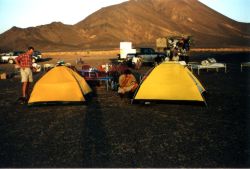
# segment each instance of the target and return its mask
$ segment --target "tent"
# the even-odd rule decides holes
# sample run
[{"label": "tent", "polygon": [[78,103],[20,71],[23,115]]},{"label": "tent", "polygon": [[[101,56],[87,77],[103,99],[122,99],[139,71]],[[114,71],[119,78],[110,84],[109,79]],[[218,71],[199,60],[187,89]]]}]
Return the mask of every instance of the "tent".
[{"label": "tent", "polygon": [[192,101],[205,102],[204,98],[203,98],[202,94],[205,90],[197,78],[190,72],[188,68],[184,66],[177,62],[163,62],[163,63],[154,68],[142,82],[136,92],[134,97],[134,101],[139,100],[149,100],[172,101]]},{"label": "tent", "polygon": [[52,69],[43,76],[35,85],[31,94],[28,104],[38,103],[59,102],[82,102],[86,101],[85,96],[86,95],[91,92],[91,89],[85,80],[77,73],[71,69],[67,67],[63,66],[59,66]]}]

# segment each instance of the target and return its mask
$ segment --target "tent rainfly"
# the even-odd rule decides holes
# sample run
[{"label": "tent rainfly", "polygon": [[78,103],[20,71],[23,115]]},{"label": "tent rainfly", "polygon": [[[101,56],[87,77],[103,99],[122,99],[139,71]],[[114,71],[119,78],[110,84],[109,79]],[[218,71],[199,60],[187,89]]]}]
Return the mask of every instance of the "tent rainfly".
[{"label": "tent rainfly", "polygon": [[28,104],[41,103],[62,102],[82,102],[86,101],[85,96],[86,95],[91,92],[91,89],[87,83],[84,78],[81,77],[81,76],[71,69],[67,67],[63,66],[59,66],[52,69],[48,72],[36,83],[29,99]]},{"label": "tent rainfly", "polygon": [[206,103],[202,95],[205,90],[197,78],[190,72],[188,68],[184,66],[177,62],[164,62],[153,69],[148,75],[142,82],[136,92],[134,96],[134,101],[164,101],[187,101],[202,102]]}]

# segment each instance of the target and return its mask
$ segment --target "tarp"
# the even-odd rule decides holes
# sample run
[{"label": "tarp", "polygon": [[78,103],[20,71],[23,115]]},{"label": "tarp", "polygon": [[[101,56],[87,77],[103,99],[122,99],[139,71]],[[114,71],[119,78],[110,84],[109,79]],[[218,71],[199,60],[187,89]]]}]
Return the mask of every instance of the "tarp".
[{"label": "tarp", "polygon": [[140,85],[140,86],[134,96],[134,100],[159,100],[182,101],[198,101],[205,102],[204,98],[203,98],[202,94],[205,90],[197,78],[190,72],[188,68],[182,65],[177,62],[164,62],[153,69]]},{"label": "tarp", "polygon": [[55,102],[82,102],[86,101],[85,96],[87,94],[91,92],[91,89],[85,80],[77,73],[71,69],[67,67],[63,66],[59,66],[52,69],[43,76],[35,85],[31,94],[28,104],[36,103],[44,102],[42,103]]}]

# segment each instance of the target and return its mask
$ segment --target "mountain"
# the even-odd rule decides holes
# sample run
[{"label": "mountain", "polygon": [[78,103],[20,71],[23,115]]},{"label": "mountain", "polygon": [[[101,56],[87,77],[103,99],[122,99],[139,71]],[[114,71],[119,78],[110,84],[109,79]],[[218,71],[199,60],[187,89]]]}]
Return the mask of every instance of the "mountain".
[{"label": "mountain", "polygon": [[0,35],[0,49],[8,50],[19,49],[26,49],[28,45],[29,46],[31,45],[38,49],[41,49],[47,51],[55,51],[74,50],[78,49],[78,46],[86,36],[86,33],[81,30],[75,28],[74,26],[70,25],[66,25],[59,22],[53,22],[53,23],[36,27],[32,27],[25,29],[18,28],[16,27],[12,27],[11,29]]},{"label": "mountain", "polygon": [[73,50],[96,49],[100,49],[119,48],[119,41],[129,41],[133,42],[134,46],[150,46],[154,47],[156,38],[177,35],[190,35],[194,38],[195,47],[247,47],[250,43],[250,24],[237,22],[213,10],[196,0],[130,0],[130,1],[115,5],[103,8],[74,25],[67,25],[56,22],[46,25],[24,29],[14,27],[0,35],[0,50],[23,48],[27,46],[32,45],[44,51],[64,51]]}]

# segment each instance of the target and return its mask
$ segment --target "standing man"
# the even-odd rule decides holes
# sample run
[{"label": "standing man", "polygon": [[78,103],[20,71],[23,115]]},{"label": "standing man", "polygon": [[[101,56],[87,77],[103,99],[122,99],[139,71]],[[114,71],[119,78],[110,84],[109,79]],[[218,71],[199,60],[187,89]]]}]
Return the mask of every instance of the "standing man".
[{"label": "standing man", "polygon": [[20,55],[15,59],[16,63],[20,68],[21,77],[22,87],[22,97],[20,99],[21,102],[23,103],[27,102],[28,96],[29,85],[32,81],[33,83],[32,68],[32,55],[34,51],[34,49],[33,47],[29,47],[26,53]]}]

